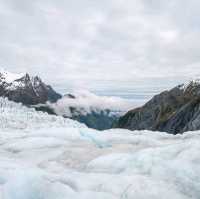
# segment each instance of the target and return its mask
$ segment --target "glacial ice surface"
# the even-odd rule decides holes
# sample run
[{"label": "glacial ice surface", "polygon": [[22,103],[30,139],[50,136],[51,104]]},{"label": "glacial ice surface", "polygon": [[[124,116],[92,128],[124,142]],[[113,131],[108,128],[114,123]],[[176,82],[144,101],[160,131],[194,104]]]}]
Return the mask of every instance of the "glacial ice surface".
[{"label": "glacial ice surface", "polygon": [[19,103],[16,103],[0,97],[0,129],[33,129],[42,128],[49,127],[47,128],[54,127],[84,127],[85,125],[69,119],[66,119],[62,117],[52,115],[48,115],[47,113],[35,111],[33,108],[28,108]]},{"label": "glacial ice surface", "polygon": [[[165,133],[145,131],[137,131],[133,132],[126,130],[114,129],[101,132],[87,128],[83,125],[71,120],[63,120],[59,117],[52,120],[51,116],[33,111],[14,103],[4,102],[8,104],[1,105],[0,110],[0,120],[5,119],[4,122],[0,122],[0,199],[107,199],[187,199],[191,198],[200,199],[200,131],[192,132],[188,132],[182,135],[170,135]],[[29,110],[31,117],[27,117]],[[21,122],[26,124],[21,125]]]}]

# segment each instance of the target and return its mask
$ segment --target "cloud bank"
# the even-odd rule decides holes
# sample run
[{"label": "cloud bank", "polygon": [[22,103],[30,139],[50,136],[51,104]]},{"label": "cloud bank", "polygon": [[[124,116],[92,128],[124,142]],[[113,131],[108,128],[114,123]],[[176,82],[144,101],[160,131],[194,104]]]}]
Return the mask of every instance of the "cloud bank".
[{"label": "cloud bank", "polygon": [[53,104],[49,104],[56,112],[59,115],[66,115],[71,118],[71,113],[70,109],[71,107],[75,107],[77,111],[84,115],[93,112],[93,111],[98,112],[109,110],[111,112],[117,114],[115,113],[123,114],[127,111],[139,105],[137,101],[133,101],[127,100],[117,97],[98,96],[90,92],[85,90],[86,91],[80,90],[82,91],[76,91],[76,92],[72,94],[72,98],[66,95],[61,99],[56,102],[58,103]]},{"label": "cloud bank", "polygon": [[200,43],[199,38],[200,30],[199,23],[200,17],[199,10],[200,2],[193,0],[189,1],[185,0],[171,0],[167,1],[147,0],[128,0],[124,1],[120,0],[76,0],[72,1],[68,0],[58,0],[60,1],[48,0],[41,1],[22,0],[18,1],[12,0],[0,0],[0,65],[6,69],[15,72],[23,72],[27,71],[38,74],[50,82],[59,82],[64,85],[73,86],[81,86],[89,88],[93,87],[93,83],[104,81],[107,82],[116,82],[115,87],[119,86],[118,82],[125,80],[133,83],[136,79],[155,78],[172,78],[179,80],[193,76],[198,76],[200,73],[199,61]]}]

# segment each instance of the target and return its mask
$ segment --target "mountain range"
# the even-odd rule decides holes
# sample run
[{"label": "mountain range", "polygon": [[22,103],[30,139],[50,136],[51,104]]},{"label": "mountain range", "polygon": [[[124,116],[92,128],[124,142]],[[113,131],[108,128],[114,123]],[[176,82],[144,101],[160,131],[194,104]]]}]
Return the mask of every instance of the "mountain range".
[{"label": "mountain range", "polygon": [[[27,73],[25,74],[19,74],[11,73],[5,70],[1,69],[0,72],[0,97],[7,97],[10,101],[19,102],[38,111],[45,112],[52,115],[57,115],[76,120],[87,125],[89,127],[94,128],[99,130],[103,130],[108,129],[112,127],[114,121],[118,119],[120,115],[116,112],[106,107],[100,107],[98,103],[96,104],[90,104],[90,99],[97,101],[102,101],[102,99],[92,94],[85,94],[80,96],[78,95],[70,94],[70,93],[63,96],[54,90],[51,86],[46,84],[42,81],[40,77],[36,76],[32,76]],[[81,102],[84,101],[84,103]]]},{"label": "mountain range", "polygon": [[[188,83],[176,86],[170,90],[167,90],[155,96],[141,107],[135,108],[126,112],[120,108],[121,104],[120,100],[114,101],[105,97],[100,97],[90,93],[83,93],[79,94],[73,93],[69,93],[63,96],[54,90],[51,86],[46,84],[37,76],[32,76],[27,73],[25,74],[14,74],[0,69],[0,97],[7,97],[10,101],[19,102],[38,111],[45,112],[52,115],[57,115],[75,120],[85,124],[91,128],[102,130],[113,128],[123,128],[131,130],[147,130],[167,132],[173,134],[177,134],[189,131],[200,130],[200,80],[198,79],[189,81]],[[118,104],[117,108],[112,105],[114,104]]]}]

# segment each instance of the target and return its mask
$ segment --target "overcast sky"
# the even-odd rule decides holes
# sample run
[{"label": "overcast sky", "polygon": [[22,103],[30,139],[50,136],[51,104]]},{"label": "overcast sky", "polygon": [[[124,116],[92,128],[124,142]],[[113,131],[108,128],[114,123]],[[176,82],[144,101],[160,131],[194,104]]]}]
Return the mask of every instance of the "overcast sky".
[{"label": "overcast sky", "polygon": [[0,0],[0,66],[8,70],[15,72],[28,72],[39,75],[50,82],[65,85],[92,87],[98,84],[106,86],[105,82],[109,81],[113,83],[113,88],[123,81],[133,86],[136,80],[146,78],[150,79],[165,78],[167,84],[170,79],[181,81],[187,77],[198,76],[200,73],[200,11],[200,1],[196,0],[80,0]]}]

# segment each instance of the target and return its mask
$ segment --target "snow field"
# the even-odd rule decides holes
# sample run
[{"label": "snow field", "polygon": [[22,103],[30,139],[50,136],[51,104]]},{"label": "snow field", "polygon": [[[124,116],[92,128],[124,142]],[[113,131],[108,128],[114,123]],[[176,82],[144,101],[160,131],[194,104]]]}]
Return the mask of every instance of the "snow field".
[{"label": "snow field", "polygon": [[108,199],[191,199],[200,199],[200,131],[186,133],[182,135],[172,135],[158,132],[142,131],[137,131],[133,132],[126,130],[116,129],[104,131],[98,131],[87,128],[83,125],[69,119],[65,119],[61,117],[52,116],[29,109],[19,104],[7,101],[6,99],[0,99],[0,199]]},{"label": "snow field", "polygon": [[16,130],[1,132],[0,157],[0,196],[4,199],[64,199],[68,198],[87,199],[93,198],[108,199],[116,198],[159,199],[172,198],[179,199],[194,198],[198,199],[200,195],[200,159],[199,155],[200,147],[200,132],[187,133],[183,135],[174,136],[162,133],[144,131],[132,132],[118,129],[114,130],[100,132],[86,128],[64,128],[47,128],[32,130]]}]

